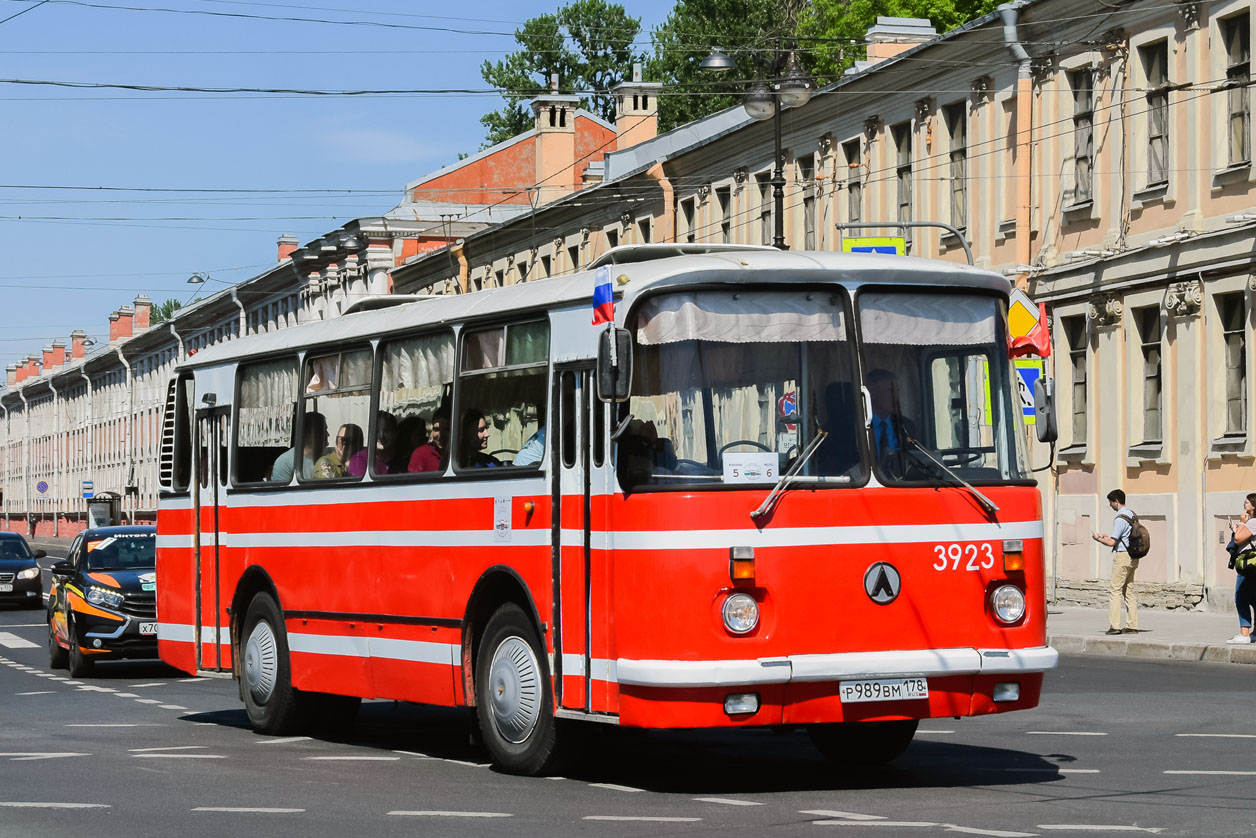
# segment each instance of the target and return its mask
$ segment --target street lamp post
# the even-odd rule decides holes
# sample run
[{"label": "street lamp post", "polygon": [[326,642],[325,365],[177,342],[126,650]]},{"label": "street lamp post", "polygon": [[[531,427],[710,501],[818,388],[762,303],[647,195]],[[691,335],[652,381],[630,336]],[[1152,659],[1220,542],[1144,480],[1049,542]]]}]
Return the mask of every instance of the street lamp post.
[{"label": "street lamp post", "polygon": [[[771,81],[755,81],[743,95],[743,107],[751,118],[761,121],[771,118],[773,122],[774,164],[772,180],[774,208],[774,233],[773,246],[782,250],[788,249],[784,236],[784,192],[785,180],[783,168],[782,135],[782,113],[785,107],[800,107],[810,101],[815,83],[797,66],[793,51],[783,52],[778,45],[773,51],[770,61]],[[711,72],[720,73],[735,69],[736,64],[730,57],[715,49],[699,65],[700,69]]]}]

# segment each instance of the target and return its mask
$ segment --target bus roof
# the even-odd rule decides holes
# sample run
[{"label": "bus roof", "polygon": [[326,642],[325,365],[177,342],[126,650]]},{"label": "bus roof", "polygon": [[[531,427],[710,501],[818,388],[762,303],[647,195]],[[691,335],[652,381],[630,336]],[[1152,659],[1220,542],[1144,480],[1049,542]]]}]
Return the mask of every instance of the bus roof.
[{"label": "bus roof", "polygon": [[[885,254],[780,251],[769,248],[751,248],[672,257],[610,266],[616,277],[616,288],[623,296],[615,317],[620,323],[635,298],[650,289],[720,281],[733,283],[836,282],[851,287],[867,284],[899,286],[914,285],[984,290],[1006,295],[1010,289],[1009,281],[998,274],[964,264]],[[509,313],[573,307],[591,302],[596,271],[586,270],[575,274],[465,294],[442,296],[372,310],[362,311],[222,343],[204,349],[178,366],[182,369],[202,368],[254,356],[322,345],[330,345],[427,326],[493,317]]]}]

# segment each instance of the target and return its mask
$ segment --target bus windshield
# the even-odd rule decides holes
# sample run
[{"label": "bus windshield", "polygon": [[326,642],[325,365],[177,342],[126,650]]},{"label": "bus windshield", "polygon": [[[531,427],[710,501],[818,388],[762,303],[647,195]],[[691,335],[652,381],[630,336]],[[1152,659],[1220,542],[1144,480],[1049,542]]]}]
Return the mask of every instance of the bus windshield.
[{"label": "bus windshield", "polygon": [[815,441],[818,445],[799,473],[802,479],[839,485],[863,482],[865,467],[859,452],[858,388],[854,376],[854,354],[844,291],[831,287],[814,290],[722,290],[681,292],[648,298],[637,308],[632,325],[635,343],[633,395],[625,408],[630,416],[616,447],[619,477],[625,488],[660,487],[688,484],[771,484]]},{"label": "bus windshield", "polygon": [[968,294],[921,293],[914,291],[864,291],[857,296],[864,375],[872,414],[867,438],[878,479],[884,483],[953,483],[956,476],[975,484],[1026,479],[1025,433],[1018,406],[1012,404],[1011,365],[1007,355],[1005,316],[998,297]]}]

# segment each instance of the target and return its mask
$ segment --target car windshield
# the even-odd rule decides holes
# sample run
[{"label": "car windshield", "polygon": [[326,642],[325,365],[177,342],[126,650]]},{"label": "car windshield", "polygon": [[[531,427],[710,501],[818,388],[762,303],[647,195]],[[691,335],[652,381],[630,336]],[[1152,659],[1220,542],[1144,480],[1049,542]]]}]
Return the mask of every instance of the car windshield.
[{"label": "car windshield", "polygon": [[624,488],[744,484],[772,485],[815,441],[818,445],[798,471],[800,479],[837,486],[862,482],[864,469],[858,449],[858,407],[854,377],[854,357],[844,291],[830,286],[822,289],[691,291],[648,298],[636,310],[633,325],[635,345],[632,395],[619,421],[627,421],[616,445],[616,466]]},{"label": "car windshield", "polygon": [[24,540],[13,538],[0,539],[0,559],[26,559],[32,556]]},{"label": "car windshield", "polygon": [[893,291],[863,291],[857,298],[866,386],[872,415],[866,442],[870,446],[878,477],[884,483],[918,482],[953,483],[956,475],[974,484],[1026,479],[1025,433],[1019,402],[1014,406],[1006,338],[1005,311],[1000,299],[994,296]]},{"label": "car windshield", "polygon": [[108,535],[98,539],[86,541],[85,569],[95,571],[116,570],[151,569],[155,567],[155,533],[124,533]]}]

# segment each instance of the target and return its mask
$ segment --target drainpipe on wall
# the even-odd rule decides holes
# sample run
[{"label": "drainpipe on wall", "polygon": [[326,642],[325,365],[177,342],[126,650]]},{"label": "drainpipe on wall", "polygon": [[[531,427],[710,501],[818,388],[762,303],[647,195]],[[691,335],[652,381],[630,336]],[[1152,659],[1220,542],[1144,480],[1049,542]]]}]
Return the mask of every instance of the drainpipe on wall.
[{"label": "drainpipe on wall", "polygon": [[[9,463],[9,455],[11,436],[9,430],[9,411],[0,399],[0,410],[4,411],[4,440],[2,465],[3,465],[3,484],[0,488],[7,488],[10,482]],[[3,499],[2,505],[4,518],[4,530],[9,531],[8,499],[6,494]]]},{"label": "drainpipe on wall", "polygon": [[[94,443],[94,404],[92,383],[90,377],[86,372],[85,364],[78,369],[86,384],[87,408],[86,435],[87,461],[88,473],[94,484],[95,476]],[[81,510],[81,515],[85,515],[85,510]],[[82,523],[86,524],[85,519],[80,519]]]},{"label": "drainpipe on wall", "polygon": [[175,325],[172,321],[170,324],[170,332],[175,338],[178,344],[178,359],[181,361],[186,360],[184,342],[178,333]]},{"label": "drainpipe on wall", "polygon": [[666,232],[666,242],[676,242],[674,190],[664,171],[663,162],[659,161],[646,171],[646,175],[657,182],[662,189],[664,206],[663,217],[663,228]]},{"label": "drainpipe on wall", "polygon": [[52,474],[54,479],[52,488],[54,529],[53,537],[59,537],[59,509],[60,503],[62,478],[60,464],[61,443],[60,436],[60,418],[58,410],[59,395],[56,389],[54,378],[50,377],[48,383],[53,396],[52,408],[53,416],[52,438],[54,442],[54,449],[51,456]]},{"label": "drainpipe on wall", "polygon": [[[1017,27],[1019,3],[1009,3],[998,6],[997,10],[1003,22],[1003,41],[1018,63],[1016,95],[1017,136],[1015,172],[1016,184],[1015,217],[1016,263],[1022,265],[1030,265],[1030,236],[1032,125],[1032,72],[1030,56],[1020,42]],[[1016,287],[1024,291],[1028,290],[1029,273],[1017,273],[1015,280]]]},{"label": "drainpipe on wall", "polygon": [[23,389],[18,391],[19,397],[23,404],[24,431],[23,438],[23,477],[24,499],[24,511],[26,516],[28,535],[34,537],[31,506],[32,501],[30,491],[30,432],[29,405]]},{"label": "drainpipe on wall", "polygon": [[[127,417],[124,425],[126,429],[124,478],[123,491],[124,500],[129,493],[128,491],[132,474],[135,430],[134,399],[134,378],[131,365],[124,356],[121,344],[116,349],[117,354],[126,372],[126,387],[127,399],[125,416]],[[130,524],[135,525],[135,500],[131,502],[130,517]]]},{"label": "drainpipe on wall", "polygon": [[240,313],[237,329],[237,337],[245,337],[247,334],[247,319],[245,305],[238,299],[238,287],[234,286],[230,290],[231,297],[234,303],[238,308]]},{"label": "drainpipe on wall", "polygon": [[460,240],[453,247],[452,251],[458,262],[458,284],[460,293],[467,293],[469,286],[469,263],[465,251],[465,240]]}]

